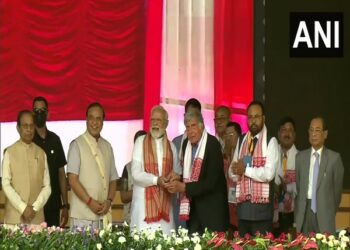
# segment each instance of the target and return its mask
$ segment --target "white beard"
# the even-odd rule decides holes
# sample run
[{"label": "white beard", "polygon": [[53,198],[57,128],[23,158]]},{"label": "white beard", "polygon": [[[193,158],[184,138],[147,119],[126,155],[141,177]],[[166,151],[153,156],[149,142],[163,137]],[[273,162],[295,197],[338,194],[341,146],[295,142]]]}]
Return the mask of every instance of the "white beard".
[{"label": "white beard", "polygon": [[165,129],[159,128],[158,131],[152,128],[151,131],[151,135],[154,139],[158,139],[162,137],[165,133]]}]

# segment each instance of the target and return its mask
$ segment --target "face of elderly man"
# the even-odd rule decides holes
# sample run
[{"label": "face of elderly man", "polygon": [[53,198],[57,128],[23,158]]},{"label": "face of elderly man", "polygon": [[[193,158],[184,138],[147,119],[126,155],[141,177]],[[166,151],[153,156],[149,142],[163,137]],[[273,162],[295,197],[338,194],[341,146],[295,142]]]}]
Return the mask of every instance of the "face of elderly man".
[{"label": "face of elderly man", "polygon": [[166,127],[167,129],[168,121],[166,116],[166,112],[160,109],[156,109],[152,112],[151,117],[151,128],[150,130],[152,137],[156,139],[162,137],[165,133]]},{"label": "face of elderly man", "polygon": [[28,144],[29,144],[32,142],[34,135],[34,122],[33,115],[30,113],[26,113],[22,115],[20,119],[20,124],[17,126],[17,130],[19,134],[22,141]]},{"label": "face of elderly man", "polygon": [[200,140],[201,139],[204,128],[203,124],[198,122],[196,118],[192,118],[188,120],[187,120],[185,124],[186,128],[186,132],[189,140],[192,145],[196,145]]}]

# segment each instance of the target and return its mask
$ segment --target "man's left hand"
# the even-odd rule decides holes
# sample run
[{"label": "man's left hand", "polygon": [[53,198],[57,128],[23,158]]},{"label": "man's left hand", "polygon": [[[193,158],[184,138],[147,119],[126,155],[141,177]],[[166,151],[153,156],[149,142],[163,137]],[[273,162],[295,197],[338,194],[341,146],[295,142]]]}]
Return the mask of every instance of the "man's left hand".
[{"label": "man's left hand", "polygon": [[61,211],[60,226],[61,228],[65,227],[66,223],[67,225],[68,219],[68,210],[65,206],[64,209],[63,207]]},{"label": "man's left hand", "polygon": [[106,200],[103,204],[103,206],[101,210],[99,211],[98,212],[99,215],[106,215],[104,214],[108,213],[109,210],[111,206],[111,202],[110,200]]},{"label": "man's left hand", "polygon": [[168,192],[172,193],[181,192],[185,192],[185,187],[186,187],[185,183],[178,181],[173,181],[168,183],[167,184],[166,182],[165,187],[168,191]]}]

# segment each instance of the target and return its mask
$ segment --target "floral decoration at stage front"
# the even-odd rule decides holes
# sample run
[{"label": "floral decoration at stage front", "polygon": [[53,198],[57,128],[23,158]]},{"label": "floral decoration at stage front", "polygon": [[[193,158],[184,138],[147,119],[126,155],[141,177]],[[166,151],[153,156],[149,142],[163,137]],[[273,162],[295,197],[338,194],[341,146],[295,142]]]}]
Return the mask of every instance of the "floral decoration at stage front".
[{"label": "floral decoration at stage front", "polygon": [[274,238],[272,234],[263,235],[258,233],[254,236],[247,235],[243,238],[239,236],[237,232],[231,235],[206,231],[203,235],[195,234],[189,235],[186,229],[179,229],[177,233],[174,231],[169,235],[163,234],[161,230],[153,231],[147,229],[139,231],[129,227],[126,223],[122,226],[115,226],[109,225],[106,229],[100,230],[93,230],[89,228],[69,230],[56,227],[47,227],[44,223],[40,227],[30,226],[21,226],[9,227],[5,225],[0,225],[0,249],[74,249],[78,250],[89,249],[132,249],[136,250],[153,249],[157,250],[166,249],[178,250],[179,249],[192,249],[196,250],[207,249],[232,249],[237,250],[256,249],[269,249],[273,250],[292,249],[331,249],[338,250],[349,249],[349,240],[345,230],[341,231],[338,236],[318,234],[312,234],[308,237],[301,235],[297,235],[293,240],[290,234],[286,235],[282,233],[279,238]]}]

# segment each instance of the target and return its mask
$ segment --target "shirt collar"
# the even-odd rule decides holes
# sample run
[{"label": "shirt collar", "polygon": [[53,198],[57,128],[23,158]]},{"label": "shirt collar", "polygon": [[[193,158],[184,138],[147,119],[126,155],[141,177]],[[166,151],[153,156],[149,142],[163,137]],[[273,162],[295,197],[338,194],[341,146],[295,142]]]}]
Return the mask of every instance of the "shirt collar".
[{"label": "shirt collar", "polygon": [[323,149],[323,145],[322,147],[317,150],[315,150],[312,146],[311,152],[311,156],[313,156],[316,151],[319,155],[321,157]]}]

